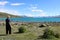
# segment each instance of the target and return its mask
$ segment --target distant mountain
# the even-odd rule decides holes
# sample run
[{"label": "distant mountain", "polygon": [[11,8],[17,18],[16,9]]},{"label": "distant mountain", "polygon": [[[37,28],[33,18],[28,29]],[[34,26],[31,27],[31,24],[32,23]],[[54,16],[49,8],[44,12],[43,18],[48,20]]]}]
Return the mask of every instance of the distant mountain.
[{"label": "distant mountain", "polygon": [[56,16],[54,16],[60,18],[60,15]]},{"label": "distant mountain", "polygon": [[60,15],[56,15],[58,16],[46,16],[49,17],[60,18]]},{"label": "distant mountain", "polygon": [[58,16],[52,16],[50,17],[60,18],[60,15],[56,15]]},{"label": "distant mountain", "polygon": [[0,18],[3,17],[7,17],[8,15],[12,17],[22,17],[20,16],[14,15],[2,12],[0,12]]}]

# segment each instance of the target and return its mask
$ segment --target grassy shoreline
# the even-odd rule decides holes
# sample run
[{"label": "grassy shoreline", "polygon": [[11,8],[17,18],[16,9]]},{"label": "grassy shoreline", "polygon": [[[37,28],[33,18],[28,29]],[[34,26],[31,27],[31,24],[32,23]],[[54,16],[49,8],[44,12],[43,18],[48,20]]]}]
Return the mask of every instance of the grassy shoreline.
[{"label": "grassy shoreline", "polygon": [[[11,39],[9,40],[34,40],[38,38],[38,36],[44,35],[42,34],[44,33],[43,30],[47,27],[44,27],[40,28],[39,26],[43,24],[45,24],[51,26],[51,29],[52,27],[53,31],[58,32],[60,33],[60,22],[28,22],[30,23],[26,22],[11,22],[11,26],[13,27],[12,30],[12,34],[10,35],[5,35],[5,23],[4,25],[2,24],[6,22],[4,21],[3,23],[1,20],[0,25],[0,40],[4,39],[2,40],[6,39],[5,40]],[[25,27],[27,30],[27,32],[23,33],[14,33],[19,31],[18,30],[19,27]],[[58,40],[60,40],[59,38]],[[53,38],[53,40],[54,40],[54,39]]]}]

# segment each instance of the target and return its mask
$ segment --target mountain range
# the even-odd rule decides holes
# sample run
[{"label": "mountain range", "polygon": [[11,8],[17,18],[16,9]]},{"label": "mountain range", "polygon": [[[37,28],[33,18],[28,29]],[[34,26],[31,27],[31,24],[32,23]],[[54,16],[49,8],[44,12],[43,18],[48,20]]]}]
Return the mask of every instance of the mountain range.
[{"label": "mountain range", "polygon": [[[13,15],[8,13],[2,12],[0,12],[0,18],[3,18],[8,16],[8,15],[14,18],[15,16],[15,18],[18,17],[26,17],[28,16],[23,16]],[[56,16],[47,16],[50,17],[60,17],[60,15]],[[32,16],[31,18],[33,18]]]}]

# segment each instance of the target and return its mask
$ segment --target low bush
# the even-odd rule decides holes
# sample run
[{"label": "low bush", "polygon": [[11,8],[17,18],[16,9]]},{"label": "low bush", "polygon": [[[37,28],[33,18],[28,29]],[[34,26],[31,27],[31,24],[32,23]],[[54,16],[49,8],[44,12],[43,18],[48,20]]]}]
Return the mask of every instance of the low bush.
[{"label": "low bush", "polygon": [[57,38],[60,38],[60,34],[58,33],[57,32],[54,36]]},{"label": "low bush", "polygon": [[49,29],[46,29],[45,28],[44,33],[42,37],[42,38],[51,39],[56,38],[60,38],[60,34],[53,31]]},{"label": "low bush", "polygon": [[42,37],[44,38],[48,38],[46,39],[54,37],[54,32],[52,30],[48,29],[46,30],[45,28],[44,33]]},{"label": "low bush", "polygon": [[26,28],[25,27],[21,27],[17,30],[19,30],[19,33],[23,33],[26,32]]}]

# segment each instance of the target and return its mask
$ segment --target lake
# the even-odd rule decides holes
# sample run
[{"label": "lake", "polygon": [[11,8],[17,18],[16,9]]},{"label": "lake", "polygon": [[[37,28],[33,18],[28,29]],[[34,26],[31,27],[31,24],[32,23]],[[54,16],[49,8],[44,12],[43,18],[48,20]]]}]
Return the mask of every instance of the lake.
[{"label": "lake", "polygon": [[[26,17],[22,17],[24,18],[10,18],[11,21],[18,22],[60,22],[60,18],[56,18],[50,17],[46,17],[34,18]],[[5,21],[6,18],[0,18],[0,21]]]}]

